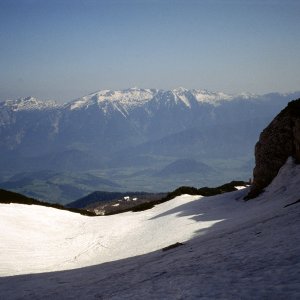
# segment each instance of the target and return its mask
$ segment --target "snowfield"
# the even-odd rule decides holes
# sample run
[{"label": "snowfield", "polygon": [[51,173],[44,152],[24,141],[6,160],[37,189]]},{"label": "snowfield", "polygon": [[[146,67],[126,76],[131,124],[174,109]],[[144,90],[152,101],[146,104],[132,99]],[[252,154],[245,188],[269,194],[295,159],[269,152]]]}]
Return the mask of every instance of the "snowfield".
[{"label": "snowfield", "polygon": [[178,241],[185,241],[191,238],[196,230],[209,227],[222,220],[216,220],[201,222],[201,224],[187,216],[183,218],[177,218],[176,213],[167,215],[163,218],[158,216],[177,207],[187,204],[193,204],[200,197],[184,195],[145,212],[133,213],[124,213],[119,215],[96,217],[88,217],[60,210],[39,206],[30,206],[18,204],[0,205],[0,227],[7,229],[1,234],[0,253],[0,276],[45,272],[63,270],[87,266],[148,253],[162,248]]},{"label": "snowfield", "polygon": [[[295,165],[290,158],[261,197],[246,202],[242,200],[247,193],[247,189],[212,197],[204,197],[184,195],[145,211],[136,213],[130,212],[112,216],[88,217],[50,208],[12,204],[8,205],[0,205],[0,275],[0,299],[176,299],[300,299],[300,202],[300,165]],[[184,244],[166,251],[161,249],[178,242]]]}]

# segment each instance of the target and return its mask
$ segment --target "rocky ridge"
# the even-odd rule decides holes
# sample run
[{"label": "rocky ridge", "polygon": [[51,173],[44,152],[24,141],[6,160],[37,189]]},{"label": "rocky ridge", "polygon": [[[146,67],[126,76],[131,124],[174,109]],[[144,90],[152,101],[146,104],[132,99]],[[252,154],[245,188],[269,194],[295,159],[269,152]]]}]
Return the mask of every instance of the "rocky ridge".
[{"label": "rocky ridge", "polygon": [[300,99],[298,99],[293,101],[289,102],[288,106],[277,115],[274,119],[263,131],[255,147],[255,167],[253,173],[253,183],[250,192],[246,198],[247,199],[254,198],[263,192],[264,188],[275,178],[279,170],[290,156],[294,158],[298,164],[300,161]]}]

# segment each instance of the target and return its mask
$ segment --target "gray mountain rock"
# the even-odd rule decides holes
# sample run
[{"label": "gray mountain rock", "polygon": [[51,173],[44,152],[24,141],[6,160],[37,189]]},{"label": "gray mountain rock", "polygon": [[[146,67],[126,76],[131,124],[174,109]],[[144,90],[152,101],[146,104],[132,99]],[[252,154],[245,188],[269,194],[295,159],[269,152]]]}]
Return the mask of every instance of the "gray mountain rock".
[{"label": "gray mountain rock", "polygon": [[277,174],[279,170],[290,156],[294,157],[299,164],[300,160],[300,99],[289,102],[287,107],[278,114],[275,118],[263,131],[255,147],[255,158],[256,164],[253,173],[253,182],[250,193],[247,198],[253,198],[260,194],[263,190],[273,179]]}]

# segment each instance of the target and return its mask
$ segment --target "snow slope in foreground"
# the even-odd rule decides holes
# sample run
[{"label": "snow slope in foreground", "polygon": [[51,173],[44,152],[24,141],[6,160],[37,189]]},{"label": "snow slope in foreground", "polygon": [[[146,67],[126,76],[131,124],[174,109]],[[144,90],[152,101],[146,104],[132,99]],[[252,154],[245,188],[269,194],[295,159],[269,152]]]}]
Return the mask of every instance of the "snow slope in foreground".
[{"label": "snow slope in foreground", "polygon": [[[82,298],[87,299],[200,299],[299,299],[300,295],[300,208],[300,203],[291,204],[298,200],[300,195],[300,167],[289,160],[263,195],[256,199],[247,202],[241,201],[247,190],[242,190],[218,196],[205,198],[184,195],[147,211],[103,217],[90,218],[48,208],[13,205],[0,205],[0,225],[3,229],[0,238],[0,267],[2,276],[25,273],[51,271],[52,273],[28,275],[0,278],[0,298],[7,299],[23,298],[64,299]],[[159,249],[176,242],[186,242],[183,246],[164,252],[160,251],[135,257],[133,256]],[[60,272],[53,271],[101,263],[106,261],[111,262],[94,266]],[[131,258],[116,261],[111,261],[127,257]]]},{"label": "snow slope in foreground", "polygon": [[60,210],[38,206],[29,206],[17,204],[0,205],[0,228],[5,228],[0,237],[0,276],[62,270],[76,268],[120,259],[147,253],[162,248],[178,241],[185,241],[191,238],[196,230],[208,227],[222,220],[212,220],[199,223],[189,217],[178,218],[175,213],[167,215],[162,218],[158,218],[159,215],[177,207],[188,203],[197,206],[198,197],[185,195],[147,211],[136,213],[131,212],[110,216],[88,217]]}]

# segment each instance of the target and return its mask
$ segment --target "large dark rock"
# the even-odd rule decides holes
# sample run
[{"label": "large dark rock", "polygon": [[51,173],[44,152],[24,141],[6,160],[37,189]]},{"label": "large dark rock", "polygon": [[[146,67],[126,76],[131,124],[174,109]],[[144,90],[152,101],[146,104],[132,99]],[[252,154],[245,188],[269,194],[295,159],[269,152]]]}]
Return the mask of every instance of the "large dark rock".
[{"label": "large dark rock", "polygon": [[256,165],[253,172],[253,183],[250,192],[246,198],[247,199],[253,198],[259,195],[267,185],[269,185],[289,156],[295,157],[296,162],[300,163],[300,99],[290,102],[286,108],[280,112],[261,134],[258,142],[255,147],[255,155]]}]

